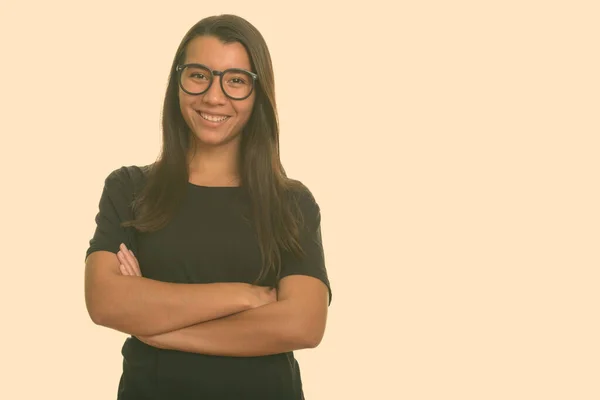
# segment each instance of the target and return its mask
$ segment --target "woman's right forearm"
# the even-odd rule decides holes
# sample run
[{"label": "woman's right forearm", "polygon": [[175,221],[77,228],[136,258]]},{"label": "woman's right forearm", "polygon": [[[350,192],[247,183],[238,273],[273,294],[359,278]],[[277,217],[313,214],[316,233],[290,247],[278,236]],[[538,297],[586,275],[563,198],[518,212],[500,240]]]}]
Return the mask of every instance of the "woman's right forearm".
[{"label": "woman's right forearm", "polygon": [[253,307],[250,294],[250,285],[241,283],[180,284],[157,281],[142,277],[111,275],[89,285],[86,291],[88,310],[95,323],[132,335],[156,335],[247,310]]}]

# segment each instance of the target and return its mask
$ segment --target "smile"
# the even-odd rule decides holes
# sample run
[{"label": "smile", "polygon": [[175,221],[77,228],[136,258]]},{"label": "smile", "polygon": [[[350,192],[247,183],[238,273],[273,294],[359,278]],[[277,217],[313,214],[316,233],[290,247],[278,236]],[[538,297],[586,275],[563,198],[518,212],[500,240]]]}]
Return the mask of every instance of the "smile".
[{"label": "smile", "polygon": [[202,112],[197,111],[200,116],[204,119],[208,121],[215,122],[222,122],[230,118],[230,116],[218,115],[209,114]]}]

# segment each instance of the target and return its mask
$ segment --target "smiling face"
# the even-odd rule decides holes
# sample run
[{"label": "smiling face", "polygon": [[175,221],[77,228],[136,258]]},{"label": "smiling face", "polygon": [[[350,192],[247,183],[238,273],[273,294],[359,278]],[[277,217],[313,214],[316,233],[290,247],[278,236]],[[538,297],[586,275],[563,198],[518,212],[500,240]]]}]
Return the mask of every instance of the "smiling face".
[{"label": "smiling face", "polygon": [[[240,134],[251,115],[255,100],[255,91],[247,98],[243,100],[233,100],[227,97],[221,87],[220,76],[215,75],[213,83],[205,93],[198,95],[191,95],[179,88],[179,101],[181,113],[197,142],[202,147],[211,146],[238,146],[241,138]],[[251,66],[249,57],[243,45],[239,43],[224,43],[218,38],[211,36],[201,36],[191,40],[186,49],[186,57],[182,64],[202,64],[213,70],[223,71],[232,68],[238,68],[250,71]],[[206,78],[200,74],[193,74],[194,79]],[[238,84],[235,80],[231,85]],[[227,86],[227,81],[222,83]]]}]

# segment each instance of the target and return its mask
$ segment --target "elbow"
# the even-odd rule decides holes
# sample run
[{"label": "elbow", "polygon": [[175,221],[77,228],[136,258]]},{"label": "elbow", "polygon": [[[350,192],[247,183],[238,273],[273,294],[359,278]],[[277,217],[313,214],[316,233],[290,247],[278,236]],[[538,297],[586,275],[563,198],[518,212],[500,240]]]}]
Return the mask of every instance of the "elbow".
[{"label": "elbow", "polygon": [[93,323],[100,326],[107,326],[107,321],[108,317],[106,312],[102,308],[97,305],[88,303],[87,308],[88,314]]},{"label": "elbow", "polygon": [[87,303],[88,314],[90,318],[95,325],[115,330],[129,335],[140,336],[151,336],[164,332],[157,332],[156,329],[151,329],[138,323],[132,318],[128,318],[118,313],[114,308],[104,307],[98,304]]},{"label": "elbow", "polygon": [[103,325],[105,317],[104,317],[102,308],[97,300],[95,300],[93,294],[86,290],[85,297],[85,303],[88,314],[94,324],[99,325]]},{"label": "elbow", "polygon": [[132,324],[123,323],[119,322],[120,320],[114,315],[110,313],[98,310],[89,310],[88,313],[92,321],[95,325],[115,330],[126,334],[138,336],[150,336],[157,333],[153,331],[145,330],[138,327],[131,326]]},{"label": "elbow", "polygon": [[97,285],[92,286],[89,282],[86,282],[84,298],[87,311],[90,318],[94,324],[102,326],[106,326],[106,322],[108,317],[108,307],[104,299],[105,297],[102,292],[98,289]]},{"label": "elbow", "polygon": [[293,328],[290,334],[296,343],[298,349],[309,349],[318,347],[321,343],[325,333],[326,327],[327,317],[326,313],[317,313],[309,312],[305,309],[299,312],[292,313],[293,317],[291,322],[289,325]]},{"label": "elbow", "polygon": [[99,295],[96,293],[86,293],[86,306],[88,314],[91,320],[95,325],[121,331],[126,328],[121,321],[127,321],[120,313],[119,309],[109,302],[105,300]]},{"label": "elbow", "polygon": [[319,346],[323,338],[324,334],[324,332],[320,330],[316,330],[315,332],[309,332],[305,334],[304,343],[305,348],[315,348]]},{"label": "elbow", "polygon": [[300,348],[307,348],[305,349],[315,348],[319,346],[324,336],[325,328],[325,323],[308,322],[304,321],[297,325],[298,329],[296,329],[296,337]]},{"label": "elbow", "polygon": [[108,302],[105,295],[97,290],[86,289],[85,298],[85,303],[88,314],[94,324],[100,326],[109,327],[117,309]]},{"label": "elbow", "polygon": [[95,325],[110,328],[116,328],[114,322],[114,309],[111,313],[110,307],[108,307],[101,302],[97,301],[91,301],[89,298],[86,303],[88,314],[91,320]]},{"label": "elbow", "polygon": [[96,325],[99,326],[106,327],[110,327],[110,324],[106,322],[106,318],[103,316],[96,314],[90,314],[91,321]]}]

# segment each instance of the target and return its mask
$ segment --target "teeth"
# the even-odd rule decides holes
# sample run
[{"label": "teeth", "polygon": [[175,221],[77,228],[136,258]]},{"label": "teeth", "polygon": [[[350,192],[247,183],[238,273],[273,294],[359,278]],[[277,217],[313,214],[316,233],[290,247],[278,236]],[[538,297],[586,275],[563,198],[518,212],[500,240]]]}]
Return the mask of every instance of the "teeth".
[{"label": "teeth", "polygon": [[216,122],[220,122],[225,120],[230,117],[226,116],[216,116],[208,114],[202,113],[200,113],[201,117],[209,121]]}]

